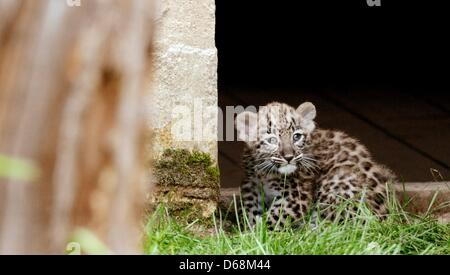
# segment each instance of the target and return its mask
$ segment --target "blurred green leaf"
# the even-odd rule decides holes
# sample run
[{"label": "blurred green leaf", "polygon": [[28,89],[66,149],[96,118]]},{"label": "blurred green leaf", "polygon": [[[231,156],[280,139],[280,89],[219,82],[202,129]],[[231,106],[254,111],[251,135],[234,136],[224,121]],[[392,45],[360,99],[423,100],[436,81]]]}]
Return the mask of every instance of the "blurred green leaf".
[{"label": "blurred green leaf", "polygon": [[112,253],[106,245],[91,231],[86,229],[82,228],[75,230],[70,240],[80,245],[81,251],[87,254],[92,255],[107,255]]},{"label": "blurred green leaf", "polygon": [[39,171],[37,167],[30,161],[11,157],[1,154],[0,155],[0,178],[5,178],[22,181],[32,181],[36,179],[39,175]]}]

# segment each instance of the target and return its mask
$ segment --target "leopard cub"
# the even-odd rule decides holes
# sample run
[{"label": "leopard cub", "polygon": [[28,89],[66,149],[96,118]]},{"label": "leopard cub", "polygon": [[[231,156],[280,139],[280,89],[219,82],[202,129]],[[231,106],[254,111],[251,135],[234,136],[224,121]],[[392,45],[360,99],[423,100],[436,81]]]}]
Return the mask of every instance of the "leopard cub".
[{"label": "leopard cub", "polygon": [[[246,142],[243,157],[245,179],[241,186],[241,197],[250,222],[254,224],[257,218],[262,216],[263,209],[268,208],[268,223],[273,226],[277,223],[284,224],[286,220],[299,221],[312,209],[318,209],[321,217],[335,220],[337,206],[346,200],[364,199],[366,203],[376,215],[382,217],[387,214],[386,201],[386,184],[396,179],[390,170],[374,161],[365,146],[355,139],[340,131],[318,129],[315,124],[316,108],[311,102],[302,103],[297,109],[285,104],[274,102],[260,108],[258,113],[246,111],[236,117],[237,138]],[[347,214],[354,214],[354,209],[347,208]]]}]

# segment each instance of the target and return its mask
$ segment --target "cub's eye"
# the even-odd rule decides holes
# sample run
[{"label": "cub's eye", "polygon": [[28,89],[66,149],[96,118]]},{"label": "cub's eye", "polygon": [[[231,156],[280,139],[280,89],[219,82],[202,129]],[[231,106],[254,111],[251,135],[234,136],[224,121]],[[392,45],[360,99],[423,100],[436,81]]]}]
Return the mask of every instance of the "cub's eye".
[{"label": "cub's eye", "polygon": [[297,133],[293,135],[293,139],[295,143],[296,142],[302,139],[303,135],[299,133]]},{"label": "cub's eye", "polygon": [[271,137],[267,139],[267,142],[270,144],[277,144],[278,142],[277,138],[273,137]]}]

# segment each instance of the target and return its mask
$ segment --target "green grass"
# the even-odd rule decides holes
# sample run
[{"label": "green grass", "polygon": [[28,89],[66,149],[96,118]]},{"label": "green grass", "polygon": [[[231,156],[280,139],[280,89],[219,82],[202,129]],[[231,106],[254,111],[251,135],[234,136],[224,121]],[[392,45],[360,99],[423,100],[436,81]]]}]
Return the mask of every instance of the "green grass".
[{"label": "green grass", "polygon": [[[264,223],[258,223],[255,228],[250,228],[242,217],[236,216],[241,222],[226,226],[228,217],[213,217],[214,228],[204,228],[199,223],[184,224],[169,216],[164,207],[160,207],[150,218],[146,226],[145,253],[150,254],[174,254],[193,255],[202,254],[225,255],[297,255],[301,254],[314,255],[333,254],[331,255],[355,254],[450,254],[450,225],[440,224],[429,215],[422,217],[407,214],[395,201],[391,200],[390,207],[390,216],[381,222],[363,205],[359,207],[356,218],[343,217],[343,222],[332,222],[319,219],[314,227],[307,221],[305,226],[297,228],[289,226],[275,230],[269,230]],[[237,211],[232,211],[234,216]]]}]

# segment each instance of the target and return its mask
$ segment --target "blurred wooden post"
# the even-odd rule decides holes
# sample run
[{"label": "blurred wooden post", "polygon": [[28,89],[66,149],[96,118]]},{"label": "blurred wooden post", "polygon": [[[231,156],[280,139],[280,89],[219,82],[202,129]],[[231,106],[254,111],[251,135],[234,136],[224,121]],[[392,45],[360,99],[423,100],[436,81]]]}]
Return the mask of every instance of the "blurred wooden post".
[{"label": "blurred wooden post", "polygon": [[78,1],[32,0],[1,0],[0,5],[0,154],[34,161],[40,170],[40,175],[35,181],[25,182],[9,179],[0,179],[0,254],[63,254],[74,230],[79,227],[87,229],[98,237],[114,253],[141,253],[144,197],[150,182],[144,166],[146,159],[144,145],[146,141],[144,101],[149,76],[154,4],[152,0],[91,0],[81,0],[81,6],[70,7],[69,3]]}]

